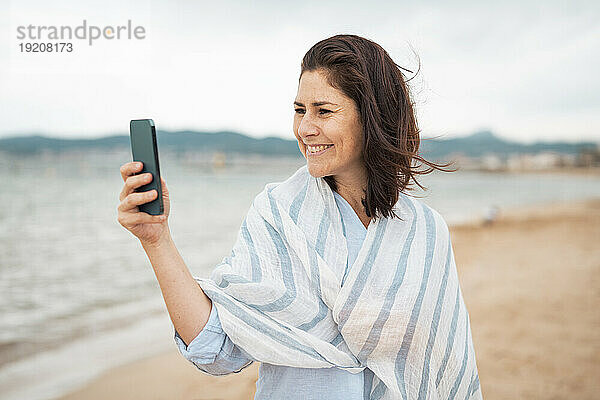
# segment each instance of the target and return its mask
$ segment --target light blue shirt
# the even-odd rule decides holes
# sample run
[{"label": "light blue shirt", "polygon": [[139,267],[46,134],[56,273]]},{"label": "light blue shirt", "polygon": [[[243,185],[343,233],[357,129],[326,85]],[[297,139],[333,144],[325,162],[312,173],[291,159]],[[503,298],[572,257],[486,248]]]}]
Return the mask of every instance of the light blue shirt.
[{"label": "light blue shirt", "polygon": [[[373,374],[367,367],[362,373],[355,374],[336,368],[301,368],[261,363],[259,370],[259,377],[256,383],[256,392],[254,400],[272,399],[325,400],[335,400],[339,399],[356,400],[369,399]],[[211,375],[223,375],[239,372],[256,360],[233,343],[222,329],[216,308],[213,306],[207,323],[203,329],[187,346],[175,329],[175,340],[182,355],[199,369]],[[348,259],[342,280],[344,283],[348,270],[348,266],[353,264],[365,238],[367,230],[353,209],[343,197],[334,191],[334,196],[341,214],[343,231],[347,241]]]}]

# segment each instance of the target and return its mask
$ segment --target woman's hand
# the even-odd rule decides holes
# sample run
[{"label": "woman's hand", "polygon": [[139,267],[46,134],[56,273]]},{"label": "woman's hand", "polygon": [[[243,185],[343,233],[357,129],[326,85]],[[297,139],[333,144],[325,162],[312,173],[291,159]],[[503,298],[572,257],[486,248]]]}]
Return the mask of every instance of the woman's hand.
[{"label": "woman's hand", "polygon": [[138,175],[133,174],[142,170],[142,163],[136,162],[129,162],[120,167],[121,175],[125,183],[119,197],[120,201],[118,208],[118,222],[139,239],[142,243],[151,245],[157,243],[163,238],[170,234],[168,224],[168,219],[170,208],[170,204],[168,191],[166,183],[161,176],[162,191],[164,211],[164,215],[153,215],[140,211],[137,206],[151,201],[155,199],[158,191],[154,190],[143,192],[134,192],[135,189],[152,181],[152,175],[149,173]]}]

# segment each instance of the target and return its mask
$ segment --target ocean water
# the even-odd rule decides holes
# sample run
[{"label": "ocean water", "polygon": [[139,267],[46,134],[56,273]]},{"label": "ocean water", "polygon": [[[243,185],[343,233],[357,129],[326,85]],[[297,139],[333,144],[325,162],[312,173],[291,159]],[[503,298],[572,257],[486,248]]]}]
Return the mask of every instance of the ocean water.
[{"label": "ocean water", "polygon": [[[75,388],[110,367],[175,348],[172,326],[151,266],[138,240],[117,222],[117,208],[123,183],[118,167],[131,160],[128,152],[116,151],[107,153],[90,152],[15,158],[0,155],[0,275],[0,309],[2,320],[0,335],[0,397],[4,399],[50,399]],[[194,276],[206,276],[231,250],[241,223],[253,199],[267,183],[283,181],[305,163],[303,159],[292,160],[257,158],[246,164],[219,168],[173,154],[161,154],[161,170],[171,195],[170,230],[178,249]],[[481,218],[491,204],[504,208],[566,200],[600,197],[600,177],[465,172],[437,173],[418,178],[429,190],[411,192],[441,213],[449,224]]]}]

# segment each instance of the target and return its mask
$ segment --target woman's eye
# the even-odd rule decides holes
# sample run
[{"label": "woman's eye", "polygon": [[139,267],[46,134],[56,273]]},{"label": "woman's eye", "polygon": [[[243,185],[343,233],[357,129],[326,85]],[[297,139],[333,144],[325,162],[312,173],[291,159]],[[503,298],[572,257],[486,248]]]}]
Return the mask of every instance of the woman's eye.
[{"label": "woman's eye", "polygon": [[[322,113],[331,113],[332,111],[324,109],[320,109],[319,112]],[[295,111],[297,113],[303,114],[304,112],[304,110],[299,108],[296,108]]]}]

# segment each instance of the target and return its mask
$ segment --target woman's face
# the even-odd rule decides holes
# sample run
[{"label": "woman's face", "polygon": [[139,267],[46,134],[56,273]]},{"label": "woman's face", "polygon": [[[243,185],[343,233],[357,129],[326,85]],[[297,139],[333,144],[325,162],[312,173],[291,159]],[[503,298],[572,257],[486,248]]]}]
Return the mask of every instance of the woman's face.
[{"label": "woman's face", "polygon": [[[363,143],[362,129],[358,112],[354,101],[335,88],[329,85],[322,70],[304,72],[301,77],[294,105],[295,110],[293,128],[300,149],[307,161],[307,167],[311,176],[318,177],[333,175],[338,179],[348,177],[348,181],[357,176],[363,176],[364,163],[362,155]],[[312,145],[333,145],[326,149],[313,152]]]}]

